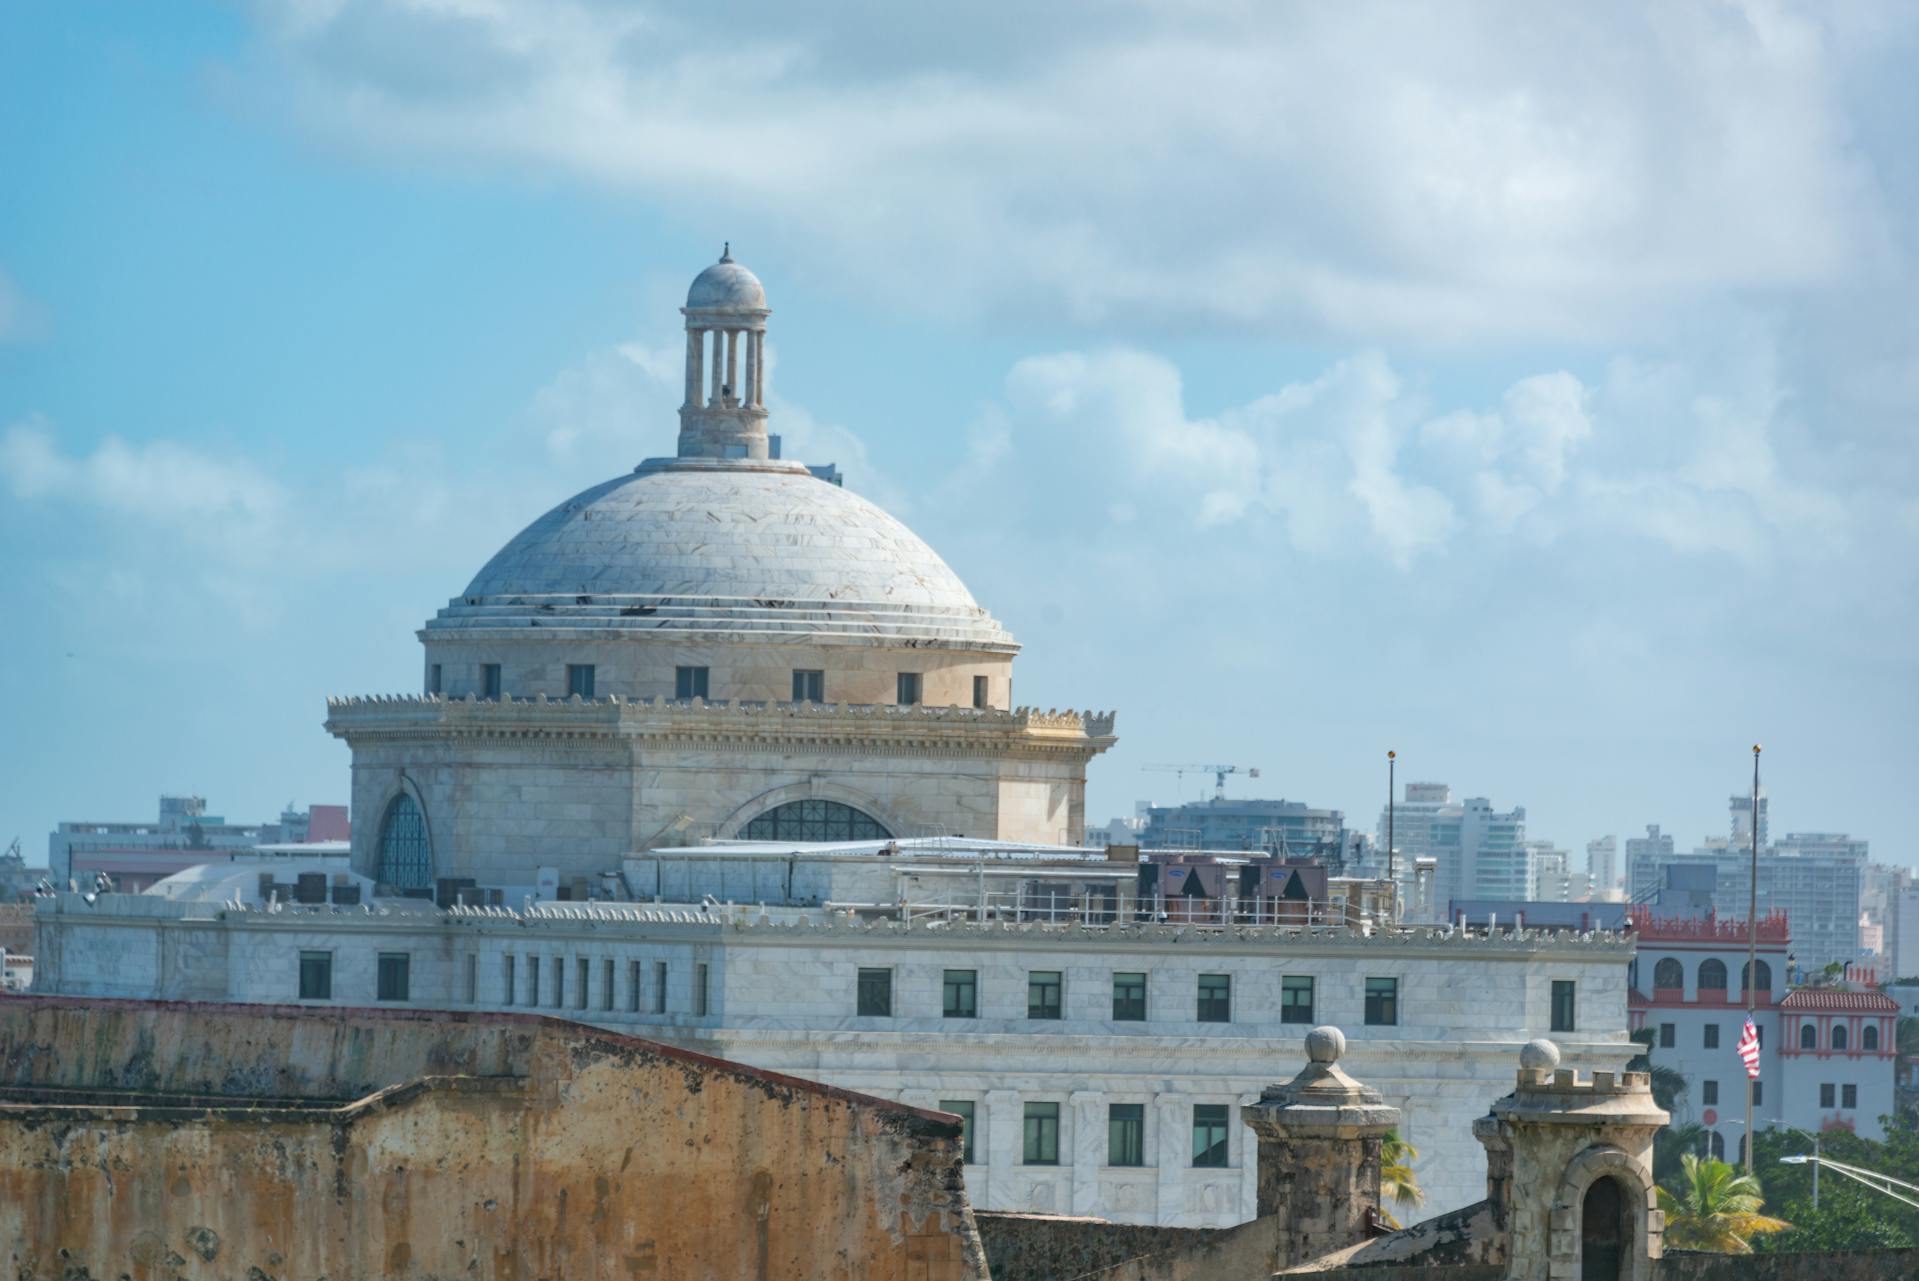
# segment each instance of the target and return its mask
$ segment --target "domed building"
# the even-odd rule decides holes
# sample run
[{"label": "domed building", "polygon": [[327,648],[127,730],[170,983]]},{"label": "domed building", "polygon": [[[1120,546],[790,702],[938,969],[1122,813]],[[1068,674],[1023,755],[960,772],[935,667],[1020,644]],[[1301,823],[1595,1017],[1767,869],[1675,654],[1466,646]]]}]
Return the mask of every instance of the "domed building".
[{"label": "domed building", "polygon": [[396,890],[422,894],[599,877],[630,853],[707,838],[830,841],[945,834],[1043,844],[1082,840],[1085,765],[1113,742],[1111,717],[1013,708],[1011,664],[1020,647],[930,547],[882,509],[778,453],[766,426],[764,341],[769,310],[760,280],[727,254],[697,277],[687,295],[685,389],[676,457],[656,458],[560,503],[515,537],[418,634],[426,653],[422,697],[332,700],[326,727],[353,751],[354,869]]}]

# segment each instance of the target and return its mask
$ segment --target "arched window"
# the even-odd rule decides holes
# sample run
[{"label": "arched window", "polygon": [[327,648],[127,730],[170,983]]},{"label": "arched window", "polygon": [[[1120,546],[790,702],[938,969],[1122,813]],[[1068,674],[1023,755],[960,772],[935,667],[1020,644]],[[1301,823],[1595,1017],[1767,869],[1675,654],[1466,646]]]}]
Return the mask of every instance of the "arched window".
[{"label": "arched window", "polygon": [[1816,1027],[1811,1021],[1803,1024],[1800,1030],[1799,1045],[1801,1049],[1809,1050],[1816,1049]]},{"label": "arched window", "polygon": [[1861,1047],[1862,1051],[1877,1051],[1879,1047],[1879,1031],[1876,1024],[1868,1023],[1862,1028]]},{"label": "arched window", "polygon": [[1654,989],[1678,989],[1684,987],[1683,967],[1678,959],[1666,956],[1657,962],[1654,972]]},{"label": "arched window", "polygon": [[1724,1137],[1719,1131],[1709,1131],[1710,1138],[1709,1142],[1710,1154],[1713,1159],[1724,1161],[1726,1150]]},{"label": "arched window", "polygon": [[379,841],[379,860],[376,880],[381,884],[404,890],[430,890],[432,886],[432,868],[425,821],[420,807],[410,794],[402,792],[389,805],[381,825]]},{"label": "arched window", "polygon": [[[1742,992],[1750,987],[1752,991],[1770,992],[1771,985],[1770,968],[1767,962],[1760,960],[1751,963],[1750,967],[1742,966]],[[1756,983],[1749,983],[1748,978],[1749,973],[1756,977]]]},{"label": "arched window", "polygon": [[870,815],[842,803],[828,800],[808,799],[780,805],[752,819],[739,834],[742,840],[785,840],[821,842],[875,840],[886,840],[892,835]]},{"label": "arched window", "polygon": [[1714,958],[1703,962],[1699,965],[1697,986],[1701,989],[1724,990],[1727,986],[1728,972],[1724,962]]},{"label": "arched window", "polygon": [[1849,1038],[1847,1026],[1842,1023],[1835,1023],[1831,1030],[1831,1048],[1835,1051],[1845,1051],[1848,1047]]}]

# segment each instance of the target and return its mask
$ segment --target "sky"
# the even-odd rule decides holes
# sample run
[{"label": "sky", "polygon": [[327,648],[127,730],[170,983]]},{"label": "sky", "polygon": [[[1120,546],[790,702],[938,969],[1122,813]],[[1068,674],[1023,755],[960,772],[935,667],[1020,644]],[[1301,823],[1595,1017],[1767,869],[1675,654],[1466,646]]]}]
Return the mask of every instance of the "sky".
[{"label": "sky", "polygon": [[593,0],[309,0],[245,5],[7,6],[0,10],[0,831],[38,859],[58,819],[150,817],[161,792],[194,791],[236,821],[348,796],[348,752],[321,730],[326,695],[416,690],[419,627],[519,528],[569,494],[673,448],[684,285],[729,242],[769,290],[773,431],[912,525],[1019,639],[1017,702],[1118,710],[1119,744],[1089,770],[1091,816],[1210,793],[1211,777],[1147,770],[1171,762],[1259,767],[1227,790],[1337,807],[1370,830],[1396,748],[1401,774],[1527,809],[1529,835],[1570,846],[1659,823],[1686,845],[1722,832],[1760,741],[1774,831],[1852,831],[1884,862],[1917,863],[1919,634],[1919,220],[1919,9],[1893,2],[1282,6],[1230,0],[936,6],[598,3]]}]

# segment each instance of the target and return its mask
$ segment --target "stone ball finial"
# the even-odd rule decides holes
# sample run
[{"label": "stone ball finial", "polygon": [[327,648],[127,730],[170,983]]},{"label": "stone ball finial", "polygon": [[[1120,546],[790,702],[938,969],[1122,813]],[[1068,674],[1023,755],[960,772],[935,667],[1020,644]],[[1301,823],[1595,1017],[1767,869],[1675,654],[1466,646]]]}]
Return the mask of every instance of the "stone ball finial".
[{"label": "stone ball finial", "polygon": [[1539,1038],[1527,1042],[1522,1048],[1520,1054],[1521,1067],[1525,1069],[1551,1071],[1557,1068],[1561,1060],[1561,1054],[1557,1045],[1549,1039]]},{"label": "stone ball finial", "polygon": [[1346,1039],[1339,1027],[1327,1025],[1313,1028],[1305,1038],[1306,1049],[1309,1060],[1314,1063],[1329,1064],[1336,1062],[1343,1053],[1346,1046]]}]

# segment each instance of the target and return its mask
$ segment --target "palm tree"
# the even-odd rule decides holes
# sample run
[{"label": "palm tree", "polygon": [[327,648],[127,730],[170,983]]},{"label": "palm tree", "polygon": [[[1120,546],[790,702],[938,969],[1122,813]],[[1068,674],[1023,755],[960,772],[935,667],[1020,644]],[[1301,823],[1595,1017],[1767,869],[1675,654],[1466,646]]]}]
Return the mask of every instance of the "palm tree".
[{"label": "palm tree", "polygon": [[1779,1232],[1792,1226],[1784,1221],[1761,1214],[1764,1204],[1762,1189],[1755,1176],[1739,1173],[1729,1164],[1688,1154],[1683,1155],[1678,1194],[1663,1186],[1657,1188],[1657,1201],[1666,1218],[1665,1243],[1671,1247],[1731,1253],[1751,1253],[1750,1238],[1756,1235]]},{"label": "palm tree", "polygon": [[1657,1033],[1654,1028],[1643,1028],[1630,1034],[1630,1038],[1644,1047],[1643,1052],[1630,1060],[1626,1066],[1626,1071],[1647,1073],[1650,1077],[1649,1085],[1657,1105],[1670,1113],[1678,1097],[1688,1089],[1688,1079],[1674,1068],[1654,1064],[1651,1057]]},{"label": "palm tree", "polygon": [[[1393,1129],[1388,1131],[1381,1141],[1381,1189],[1382,1199],[1389,1196],[1396,1205],[1416,1208],[1425,1201],[1425,1194],[1418,1186],[1411,1166],[1418,1158],[1418,1152]],[[1381,1216],[1394,1227],[1399,1227],[1397,1219],[1382,1208]]]}]

